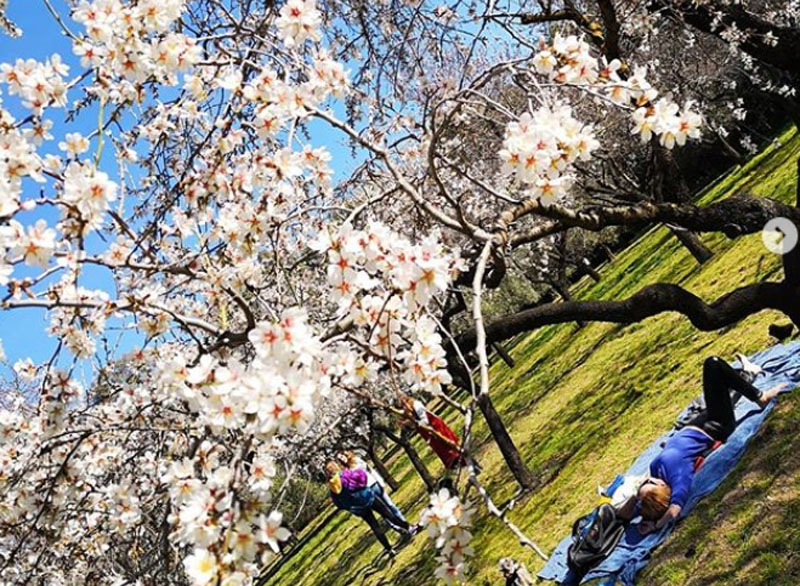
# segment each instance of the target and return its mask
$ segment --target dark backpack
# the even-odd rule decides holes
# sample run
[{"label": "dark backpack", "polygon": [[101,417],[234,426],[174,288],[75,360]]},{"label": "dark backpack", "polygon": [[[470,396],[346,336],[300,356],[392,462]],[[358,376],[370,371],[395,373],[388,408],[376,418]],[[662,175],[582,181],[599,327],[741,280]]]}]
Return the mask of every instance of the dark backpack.
[{"label": "dark backpack", "polygon": [[576,520],[572,530],[572,543],[568,546],[567,559],[569,568],[578,574],[583,575],[607,557],[620,541],[625,532],[627,523],[618,518],[615,509],[609,504],[602,504],[589,514]]}]

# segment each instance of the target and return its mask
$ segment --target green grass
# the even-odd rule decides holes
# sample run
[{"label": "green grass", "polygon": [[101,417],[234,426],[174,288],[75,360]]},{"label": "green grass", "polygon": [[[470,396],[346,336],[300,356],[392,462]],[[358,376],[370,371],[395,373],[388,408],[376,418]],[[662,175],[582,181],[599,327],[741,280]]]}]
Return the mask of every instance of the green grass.
[{"label": "green grass", "polygon": [[[517,504],[508,517],[541,546],[550,551],[569,530],[574,519],[596,504],[595,486],[609,482],[617,472],[625,469],[641,450],[668,427],[682,407],[699,393],[701,360],[712,353],[731,358],[733,351],[753,352],[772,344],[766,329],[771,322],[786,319],[773,312],[762,312],[720,332],[698,332],[679,314],[663,314],[629,326],[593,323],[581,328],[571,324],[543,328],[519,339],[511,351],[517,365],[512,369],[497,361],[491,367],[491,395],[529,466],[547,482],[536,492]],[[583,281],[574,288],[577,299],[620,299],[635,292],[648,283],[675,282],[709,301],[733,288],[760,280],[777,280],[781,276],[779,259],[765,249],[758,234],[731,241],[717,234],[702,237],[716,254],[710,262],[699,266],[663,227],[648,232],[603,269],[601,283]],[[340,513],[267,583],[273,585],[434,584],[435,550],[426,535],[417,538],[392,562],[375,561],[381,550],[364,523]],[[699,197],[703,203],[741,191],[792,202],[796,188],[796,159],[800,150],[800,138],[793,129],[782,136],[783,148],[770,147],[743,167],[729,174]],[[736,507],[726,504],[736,525],[718,543],[736,553],[735,570],[726,570],[733,554],[708,557],[708,565],[719,566],[713,578],[691,584],[744,584],[741,573],[754,564],[762,581],[782,573],[787,565],[780,555],[763,546],[756,557],[746,554],[750,543],[758,537],[756,495],[747,492]],[[530,551],[522,548],[499,521],[480,513],[474,527],[476,555],[471,564],[470,584],[499,584],[498,559],[510,555],[526,563],[533,574],[542,564]],[[682,584],[698,571],[691,560],[683,561],[678,553],[702,533],[702,526],[687,523],[649,568],[645,584]],[[472,429],[481,448],[482,479],[497,503],[512,498],[516,488],[480,416]],[[404,456],[391,461],[391,469],[402,485],[393,498],[414,522],[426,501],[425,489]],[[800,511],[798,501],[775,505],[776,515]],[[429,449],[418,446],[433,472],[440,470]],[[713,495],[720,500],[738,485],[730,481]],[[753,472],[754,483],[762,477]]]}]

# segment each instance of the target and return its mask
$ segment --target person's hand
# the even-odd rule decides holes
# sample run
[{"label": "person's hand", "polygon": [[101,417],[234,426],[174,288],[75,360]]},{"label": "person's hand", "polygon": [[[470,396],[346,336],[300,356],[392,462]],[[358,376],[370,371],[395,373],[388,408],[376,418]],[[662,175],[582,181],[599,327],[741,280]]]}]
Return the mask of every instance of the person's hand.
[{"label": "person's hand", "polygon": [[680,505],[672,504],[667,510],[663,516],[656,522],[655,527],[657,529],[659,529],[668,523],[672,521],[678,517],[682,509]]},{"label": "person's hand", "polygon": [[641,535],[647,535],[655,530],[655,523],[651,521],[643,521],[638,524],[637,529]]}]

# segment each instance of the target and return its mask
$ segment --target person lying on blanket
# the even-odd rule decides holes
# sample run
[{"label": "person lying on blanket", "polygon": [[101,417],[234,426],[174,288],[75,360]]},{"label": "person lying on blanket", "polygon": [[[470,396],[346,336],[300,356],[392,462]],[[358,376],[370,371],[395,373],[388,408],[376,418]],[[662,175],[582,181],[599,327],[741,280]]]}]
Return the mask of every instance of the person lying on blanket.
[{"label": "person lying on blanket", "polygon": [[649,470],[650,474],[641,484],[635,497],[629,499],[618,508],[618,516],[630,519],[641,513],[643,520],[639,527],[640,532],[645,534],[662,527],[678,517],[688,498],[696,468],[695,461],[709,452],[717,442],[724,443],[735,429],[736,421],[729,389],[734,390],[764,408],[787,385],[783,383],[762,392],[743,378],[725,361],[717,357],[711,357],[705,360],[703,371],[703,392],[706,403],[706,412],[678,431],[666,443],[662,451],[650,464]]}]

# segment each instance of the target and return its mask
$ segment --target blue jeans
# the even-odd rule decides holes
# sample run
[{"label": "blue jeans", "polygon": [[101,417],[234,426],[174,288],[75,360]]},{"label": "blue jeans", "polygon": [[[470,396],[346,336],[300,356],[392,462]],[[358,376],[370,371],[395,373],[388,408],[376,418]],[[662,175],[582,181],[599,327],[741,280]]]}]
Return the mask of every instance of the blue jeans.
[{"label": "blue jeans", "polygon": [[[408,527],[408,523],[403,515],[390,498],[380,483],[377,482],[370,486],[370,490],[374,493],[376,499],[380,500],[393,515],[395,517]],[[387,518],[387,521],[395,530],[402,531],[401,527],[391,520]]]}]

